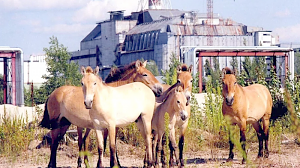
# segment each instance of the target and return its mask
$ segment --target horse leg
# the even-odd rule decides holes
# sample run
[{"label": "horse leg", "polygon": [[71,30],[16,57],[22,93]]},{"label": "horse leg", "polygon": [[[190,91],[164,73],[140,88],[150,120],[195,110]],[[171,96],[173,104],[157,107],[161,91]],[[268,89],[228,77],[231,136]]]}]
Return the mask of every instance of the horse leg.
[{"label": "horse leg", "polygon": [[162,148],[161,153],[161,157],[162,167],[165,167],[163,168],[167,167],[167,165],[165,155],[164,148],[165,150],[164,146],[166,145],[166,137],[164,133],[163,136],[162,136],[160,144],[161,144],[161,150]]},{"label": "horse leg", "polygon": [[82,159],[81,160],[82,152],[82,139],[83,141],[82,136],[83,128],[79,127],[77,127],[78,136],[78,140],[79,154],[77,164],[78,164],[77,167],[81,167]]},{"label": "horse leg", "polygon": [[63,137],[65,134],[67,130],[70,125],[67,125],[63,126],[63,127],[52,130],[51,131],[50,133],[51,137],[51,151],[50,160],[48,166],[48,168],[56,168],[56,158],[57,150],[59,143],[59,142]]},{"label": "horse leg", "polygon": [[109,126],[108,131],[109,136],[110,148],[110,167],[113,167],[118,166],[117,158],[116,153],[116,129],[115,124],[114,126],[113,124]]},{"label": "horse leg", "polygon": [[256,122],[252,124],[254,128],[256,131],[259,142],[259,147],[258,158],[262,157],[263,155],[263,136],[264,134],[262,129],[259,123],[260,122]]},{"label": "horse leg", "polygon": [[159,140],[157,131],[153,131],[152,133],[153,137],[152,144],[152,153],[154,161],[154,165],[155,167],[159,167],[158,154],[159,149],[158,146]]},{"label": "horse leg", "polygon": [[[140,132],[144,140],[146,140],[146,135],[145,135],[143,122],[140,116],[137,120],[136,124],[138,129]],[[147,167],[147,162],[146,164],[147,160],[147,150],[144,158],[144,167]]]},{"label": "horse leg", "polygon": [[264,154],[264,158],[268,158],[269,156],[268,144],[269,134],[269,124],[270,122],[268,117],[267,119],[263,118],[263,127],[264,137],[263,135],[265,142],[265,147]]},{"label": "horse leg", "polygon": [[[146,145],[146,153],[144,161],[144,167],[146,163],[147,165],[147,167],[151,167],[153,164],[153,160],[151,140],[151,133],[152,127],[151,129],[152,116],[144,115],[142,116],[144,117],[139,117],[138,119],[137,126],[138,126],[145,141]],[[154,113],[149,113],[152,114]]]},{"label": "horse leg", "polygon": [[90,167],[88,161],[88,155],[87,155],[89,151],[88,149],[89,143],[89,134],[91,129],[87,128],[86,129],[85,134],[83,139],[84,151],[84,162],[86,166],[86,167]]},{"label": "horse leg", "polygon": [[240,139],[243,155],[242,153],[243,157],[242,164],[245,164],[247,160],[247,156],[245,148],[246,144],[246,135],[245,137],[246,129],[246,121],[243,121],[243,119],[241,124],[240,131]]},{"label": "horse leg", "polygon": [[229,134],[229,143],[230,147],[229,152],[229,156],[227,160],[225,161],[230,162],[233,160],[234,156],[233,150],[234,146],[234,144],[231,139],[232,139],[232,134],[230,126],[229,128],[229,132],[228,130]]},{"label": "horse leg", "polygon": [[[169,163],[170,167],[172,167],[178,165],[179,161],[177,156],[178,150],[176,142],[175,130],[174,126],[172,127],[171,127],[170,131],[169,140],[170,154],[170,158]],[[174,165],[174,159],[173,154],[175,155],[176,163],[176,165]]]},{"label": "horse leg", "polygon": [[178,144],[179,148],[179,154],[180,166],[183,167],[184,167],[183,152],[184,142],[184,138],[185,132],[187,128],[188,124],[187,120],[184,125],[181,126],[180,131],[181,132],[179,142],[179,146]]},{"label": "horse leg", "polygon": [[95,129],[97,138],[98,146],[98,152],[99,156],[98,157],[97,168],[104,167],[102,166],[103,154],[103,138],[104,130],[103,132],[102,128],[97,128]]}]

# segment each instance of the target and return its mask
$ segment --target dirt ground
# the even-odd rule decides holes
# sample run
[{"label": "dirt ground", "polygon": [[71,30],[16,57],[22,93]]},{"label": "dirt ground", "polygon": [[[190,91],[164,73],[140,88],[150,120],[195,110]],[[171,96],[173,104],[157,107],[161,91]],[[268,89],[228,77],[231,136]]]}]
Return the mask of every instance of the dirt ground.
[{"label": "dirt ground", "polygon": [[[221,149],[217,148],[213,149],[203,150],[195,152],[190,152],[186,151],[184,155],[186,162],[185,167],[202,167],[206,168],[215,167],[282,167],[300,167],[300,146],[292,142],[283,144],[275,150],[270,150],[270,157],[267,159],[256,159],[258,143],[253,143],[249,145],[247,150],[249,161],[249,163],[242,165],[241,162],[242,158],[238,151],[235,151],[235,159],[230,163],[226,163],[225,161],[228,156],[228,149]],[[48,161],[49,161],[50,151],[49,147],[43,147],[39,149],[32,148],[24,152],[17,155],[19,156],[12,158],[0,158],[0,168],[14,167],[17,168],[36,168],[47,167]],[[119,141],[117,142],[118,152],[120,162],[123,167],[143,167],[143,159],[144,153],[142,149],[131,146]],[[57,166],[64,168],[73,168],[77,167],[77,159],[78,155],[77,144],[67,146],[60,144],[57,157]],[[97,153],[93,153],[89,158],[90,165],[95,168],[97,161]],[[104,166],[109,168],[109,156],[107,151],[104,158]],[[30,146],[36,146],[39,142],[34,142],[36,143]]]}]

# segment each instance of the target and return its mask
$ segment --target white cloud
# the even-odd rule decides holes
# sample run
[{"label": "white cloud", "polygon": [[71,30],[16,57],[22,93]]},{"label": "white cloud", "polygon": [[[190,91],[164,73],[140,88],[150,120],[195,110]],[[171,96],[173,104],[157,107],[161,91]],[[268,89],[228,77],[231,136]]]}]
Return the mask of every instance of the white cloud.
[{"label": "white cloud", "polygon": [[40,26],[41,22],[37,20],[21,20],[19,23],[22,25],[27,25],[35,27],[36,26]]},{"label": "white cloud", "polygon": [[47,27],[38,27],[34,28],[34,31],[37,32],[43,33],[60,34],[72,34],[76,33],[77,35],[80,34],[85,35],[92,30],[95,26],[94,24],[89,25],[75,24],[57,24]]},{"label": "white cloud", "polygon": [[285,27],[278,28],[274,29],[274,31],[273,32],[278,34],[279,36],[279,41],[282,42],[299,42],[300,40],[300,24],[296,24],[296,25]]},{"label": "white cloud", "polygon": [[79,22],[92,20],[93,22],[100,21],[106,19],[110,18],[109,17],[108,11],[125,10],[126,15],[137,10],[138,5],[138,1],[136,0],[125,0],[127,1],[121,0],[90,0],[85,6],[77,11],[76,12],[73,18],[74,21]]},{"label": "white cloud", "polygon": [[282,11],[277,11],[275,14],[276,17],[283,18],[287,17],[291,15],[291,11],[290,13],[289,9],[286,9]]},{"label": "white cloud", "polygon": [[77,8],[84,5],[85,4],[87,0],[0,0],[0,9],[5,10],[36,10],[55,9],[59,8],[62,9]]}]

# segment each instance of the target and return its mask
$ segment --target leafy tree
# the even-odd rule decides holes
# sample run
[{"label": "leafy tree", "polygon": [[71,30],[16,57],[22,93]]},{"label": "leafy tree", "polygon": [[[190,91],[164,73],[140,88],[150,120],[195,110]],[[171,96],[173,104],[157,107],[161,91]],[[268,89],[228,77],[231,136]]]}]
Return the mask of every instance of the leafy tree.
[{"label": "leafy tree", "polygon": [[232,67],[232,69],[237,70],[238,70],[238,64],[237,57],[232,57],[232,61],[231,59],[230,64]]},{"label": "leafy tree", "polygon": [[[41,77],[46,80],[40,88],[33,88],[34,103],[37,104],[44,103],[48,96],[57,88],[63,85],[74,85],[79,86],[80,84],[81,75],[79,71],[79,64],[69,61],[71,57],[67,50],[68,49],[64,45],[59,43],[56,37],[52,36],[49,43],[51,47],[47,48],[44,48],[44,53],[45,51],[46,56],[45,60],[47,64],[47,70],[48,74]],[[25,104],[30,106],[32,101],[31,94],[31,89],[25,91]]]},{"label": "leafy tree", "polygon": [[178,65],[180,65],[181,64],[178,59],[177,59],[175,54],[173,53],[171,56],[171,61],[170,59],[171,63],[169,65],[169,69],[165,71],[162,72],[163,77],[164,75],[163,81],[167,84],[171,85],[176,83],[177,81],[177,69]]},{"label": "leafy tree", "polygon": [[48,94],[49,94],[55,89],[63,85],[79,85],[80,81],[81,75],[79,71],[79,66],[77,63],[71,62],[69,61],[71,57],[67,50],[67,48],[63,44],[59,44],[58,39],[54,36],[50,38],[50,43],[49,41],[50,47],[48,48],[44,48],[46,55],[47,70],[49,74],[50,75],[44,75],[43,78],[46,79],[45,85],[45,89],[48,90]]},{"label": "leafy tree", "polygon": [[206,58],[205,62],[204,67],[206,73],[204,74],[207,76],[211,76],[212,82],[211,80],[212,84],[212,85],[215,89],[219,84],[221,73],[221,72],[218,59],[219,58],[215,57],[213,59],[213,68],[212,65],[210,63]]},{"label": "leafy tree", "polygon": [[44,94],[44,89],[42,88],[35,87],[31,88],[32,86],[28,89],[24,88],[24,102],[25,106],[30,106],[34,105],[33,106],[37,104],[41,104],[45,103],[45,97],[49,96]]},{"label": "leafy tree", "polygon": [[[300,52],[295,52],[294,57],[294,65],[300,65]],[[295,75],[299,76],[300,74],[300,67],[299,66],[295,66],[294,72],[295,70]]]},{"label": "leafy tree", "polygon": [[159,76],[160,75],[157,65],[156,65],[155,61],[151,60],[147,63],[147,64],[146,68],[155,76]]}]

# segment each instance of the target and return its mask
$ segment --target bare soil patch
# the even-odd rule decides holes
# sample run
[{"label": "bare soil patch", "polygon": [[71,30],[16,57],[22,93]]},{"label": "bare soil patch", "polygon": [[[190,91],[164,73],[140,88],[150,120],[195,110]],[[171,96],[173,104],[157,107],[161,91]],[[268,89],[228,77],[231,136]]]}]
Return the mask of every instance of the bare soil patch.
[{"label": "bare soil patch", "polygon": [[[239,152],[235,150],[235,159],[229,163],[225,162],[228,155],[228,149],[222,149],[218,148],[210,149],[206,149],[194,152],[185,151],[184,156],[186,160],[186,164],[185,167],[202,167],[206,168],[215,167],[270,167],[300,167],[300,148],[296,143],[290,142],[292,143],[283,144],[278,148],[270,149],[270,157],[267,159],[257,159],[257,143],[252,143],[248,146],[247,150],[249,161],[249,163],[242,165],[241,162],[242,158]],[[50,147],[43,147],[39,149],[31,149],[19,154],[15,157],[2,157],[0,160],[0,168],[12,167],[21,168],[32,168],[47,167],[50,155]],[[117,143],[119,159],[122,166],[125,167],[142,167],[143,165],[144,150],[140,147],[136,147],[126,144],[119,140]],[[66,145],[63,144],[59,146],[57,157],[57,166],[64,168],[73,168],[77,167],[78,148],[76,144]],[[92,153],[89,160],[91,166],[95,168],[98,157],[98,153]],[[104,166],[109,168],[109,152],[107,150],[104,158]]]}]

